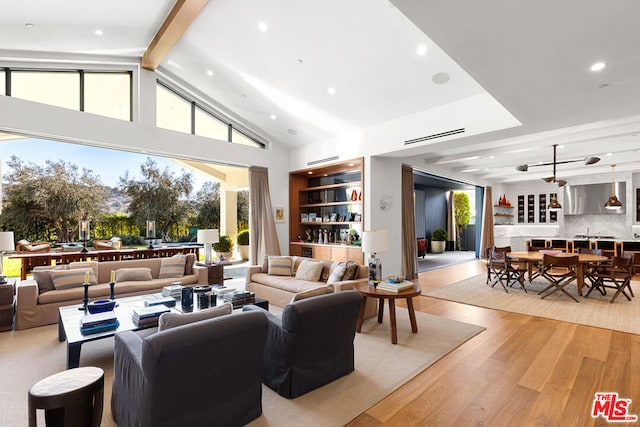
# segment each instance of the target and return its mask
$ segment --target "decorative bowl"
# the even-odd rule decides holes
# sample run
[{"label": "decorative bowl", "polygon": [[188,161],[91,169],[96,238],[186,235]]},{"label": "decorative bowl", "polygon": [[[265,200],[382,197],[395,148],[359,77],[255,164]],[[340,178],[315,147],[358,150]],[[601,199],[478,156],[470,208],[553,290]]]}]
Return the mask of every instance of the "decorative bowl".
[{"label": "decorative bowl", "polygon": [[98,300],[91,302],[87,305],[88,312],[92,314],[104,312],[113,310],[116,304],[116,300],[104,299],[106,300]]}]

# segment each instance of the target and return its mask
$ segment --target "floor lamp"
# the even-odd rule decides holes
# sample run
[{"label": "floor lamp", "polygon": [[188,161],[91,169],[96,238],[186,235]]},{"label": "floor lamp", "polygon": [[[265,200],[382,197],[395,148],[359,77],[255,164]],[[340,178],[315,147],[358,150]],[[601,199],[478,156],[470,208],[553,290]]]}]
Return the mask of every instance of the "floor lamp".
[{"label": "floor lamp", "polygon": [[219,242],[219,233],[218,229],[202,229],[197,231],[197,242],[205,245],[205,263],[210,264],[212,263],[213,256],[213,252],[212,245]]},{"label": "floor lamp", "polygon": [[6,277],[3,272],[4,256],[7,251],[11,251],[15,250],[14,239],[14,233],[11,231],[7,232],[0,232],[0,283],[3,284],[7,282]]},{"label": "floor lamp", "polygon": [[368,270],[369,285],[377,286],[377,285],[382,279],[382,266],[380,260],[376,257],[377,253],[388,251],[388,230],[373,230],[371,231],[363,231],[361,243],[362,251],[371,254],[368,264],[369,272]]}]

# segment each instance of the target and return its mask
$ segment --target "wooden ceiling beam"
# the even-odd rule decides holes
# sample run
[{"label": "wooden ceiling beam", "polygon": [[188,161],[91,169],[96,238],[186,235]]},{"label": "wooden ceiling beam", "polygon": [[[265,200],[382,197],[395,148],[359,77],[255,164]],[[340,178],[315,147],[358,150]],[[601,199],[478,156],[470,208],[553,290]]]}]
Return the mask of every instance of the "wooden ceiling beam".
[{"label": "wooden ceiling beam", "polygon": [[168,53],[178,41],[193,22],[208,2],[208,0],[177,0],[173,8],[163,23],[146,50],[141,60],[141,67],[153,71],[154,71],[164,59]]}]

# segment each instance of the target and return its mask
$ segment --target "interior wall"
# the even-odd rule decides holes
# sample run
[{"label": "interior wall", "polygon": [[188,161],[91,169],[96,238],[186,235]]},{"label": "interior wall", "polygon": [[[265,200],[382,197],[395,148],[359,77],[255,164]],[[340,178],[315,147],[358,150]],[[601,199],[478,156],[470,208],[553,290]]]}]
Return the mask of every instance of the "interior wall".
[{"label": "interior wall", "polygon": [[416,225],[416,238],[426,238],[426,196],[424,190],[415,189],[414,192],[415,207]]}]

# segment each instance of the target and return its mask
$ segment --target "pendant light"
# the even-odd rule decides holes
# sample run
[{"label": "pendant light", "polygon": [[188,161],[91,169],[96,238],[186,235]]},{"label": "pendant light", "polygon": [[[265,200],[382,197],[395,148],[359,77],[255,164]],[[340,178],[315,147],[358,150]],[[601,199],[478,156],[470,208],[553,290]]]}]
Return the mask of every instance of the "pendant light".
[{"label": "pendant light", "polygon": [[611,164],[612,170],[612,175],[611,194],[608,200],[604,205],[605,208],[610,209],[618,209],[622,207],[622,204],[615,194],[615,189],[614,172],[615,164]]},{"label": "pendant light", "polygon": [[[558,201],[556,194],[552,194],[550,200],[550,202],[547,208],[550,211],[558,211],[562,209],[562,207]],[[559,188],[566,184],[566,181],[564,181],[564,184],[561,183],[556,180],[556,145],[554,145],[553,170],[553,177],[552,182],[557,182],[558,186],[558,190]],[[551,181],[546,181],[549,182]]]},{"label": "pendant light", "polygon": [[560,211],[562,208],[561,204],[558,201],[556,196],[554,195],[552,195],[550,201],[550,202],[547,208],[550,211]]}]

